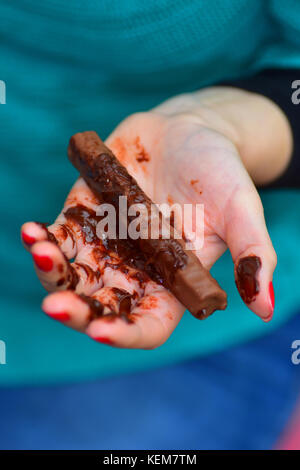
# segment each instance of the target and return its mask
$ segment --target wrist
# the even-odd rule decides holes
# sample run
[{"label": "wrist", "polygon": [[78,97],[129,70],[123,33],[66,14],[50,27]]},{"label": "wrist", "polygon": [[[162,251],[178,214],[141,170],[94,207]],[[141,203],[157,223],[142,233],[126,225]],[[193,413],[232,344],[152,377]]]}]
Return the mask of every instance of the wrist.
[{"label": "wrist", "polygon": [[224,135],[235,145],[246,168],[255,183],[260,184],[266,184],[280,175],[284,170],[289,162],[292,150],[292,134],[287,118],[278,106],[270,100],[261,95],[230,87],[211,87],[193,93],[180,95],[165,102],[153,110],[169,116],[184,115],[191,120],[197,120],[200,125],[207,127]]}]

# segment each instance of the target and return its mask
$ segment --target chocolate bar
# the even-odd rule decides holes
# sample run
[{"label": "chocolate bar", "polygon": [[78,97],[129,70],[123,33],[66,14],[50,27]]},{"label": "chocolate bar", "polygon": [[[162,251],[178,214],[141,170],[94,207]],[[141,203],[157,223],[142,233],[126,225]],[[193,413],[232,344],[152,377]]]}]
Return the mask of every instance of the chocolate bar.
[{"label": "chocolate bar", "polygon": [[[146,238],[140,237],[136,240],[130,240],[134,245],[137,251],[137,257],[140,251],[152,264],[164,284],[183,305],[197,318],[204,319],[218,309],[225,309],[227,305],[227,297],[225,293],[192,251],[188,251],[184,249],[185,242],[181,239],[174,238],[174,232],[170,231],[170,238],[166,239],[160,238]],[[128,207],[134,204],[143,204],[147,210],[146,220],[139,225],[147,227],[147,233],[151,234],[151,224],[154,219],[150,216],[153,207],[157,207],[138,185],[136,181],[94,131],[81,132],[71,137],[68,149],[68,155],[70,160],[80,173],[85,181],[100,201],[111,204],[115,207],[118,215],[120,196],[126,196]],[[157,209],[160,222],[160,232],[169,223]],[[127,214],[120,214],[121,218],[127,224],[132,219]]]}]

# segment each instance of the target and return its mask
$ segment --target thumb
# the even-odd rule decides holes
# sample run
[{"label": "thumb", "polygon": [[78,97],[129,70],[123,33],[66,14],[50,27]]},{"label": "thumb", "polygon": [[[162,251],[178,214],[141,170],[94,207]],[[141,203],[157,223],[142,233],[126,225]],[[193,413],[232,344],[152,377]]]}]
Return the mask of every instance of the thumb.
[{"label": "thumb", "polygon": [[264,213],[262,203],[254,186],[251,181],[248,190],[238,190],[231,200],[230,206],[225,214],[225,239],[231,253],[234,263],[235,281],[240,294],[246,305],[255,313],[265,321],[270,321],[273,315],[274,305],[274,294],[272,280],[277,261],[277,257],[268,233],[264,217]]}]

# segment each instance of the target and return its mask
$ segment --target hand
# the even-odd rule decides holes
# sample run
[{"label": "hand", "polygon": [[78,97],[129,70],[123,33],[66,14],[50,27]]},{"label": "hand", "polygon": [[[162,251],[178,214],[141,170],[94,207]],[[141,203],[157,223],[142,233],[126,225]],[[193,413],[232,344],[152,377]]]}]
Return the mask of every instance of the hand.
[{"label": "hand", "polygon": [[[267,322],[272,318],[273,309],[270,285],[276,263],[276,256],[266,228],[261,201],[253,183],[243,163],[236,146],[224,133],[208,126],[199,113],[177,111],[180,107],[175,97],[175,106],[160,107],[151,112],[135,114],[123,121],[105,142],[136,179],[143,190],[157,203],[203,203],[205,210],[204,247],[197,253],[203,265],[209,269],[229,246],[235,267],[241,258],[251,255],[257,255],[261,261],[261,268],[258,274],[259,292],[254,301],[248,304],[249,308]],[[155,348],[166,341],[180,320],[185,310],[169,291],[151,280],[141,280],[137,270],[130,267],[115,270],[113,265],[120,265],[120,260],[116,254],[99,247],[100,241],[96,243],[86,243],[84,235],[85,227],[64,215],[67,209],[79,205],[95,211],[99,203],[84,181],[80,177],[71,190],[60,215],[48,229],[37,223],[29,222],[22,226],[22,235],[25,246],[33,255],[36,272],[43,285],[51,294],[45,298],[42,308],[50,316],[88,335],[99,342],[127,348]],[[95,319],[92,302],[84,296],[90,296],[105,305],[108,312],[118,312],[125,291],[133,295],[131,299],[130,323],[110,315]],[[49,239],[49,233],[54,235],[58,246]],[[183,227],[188,236],[189,227]],[[71,290],[72,286],[76,286],[75,292]]]}]

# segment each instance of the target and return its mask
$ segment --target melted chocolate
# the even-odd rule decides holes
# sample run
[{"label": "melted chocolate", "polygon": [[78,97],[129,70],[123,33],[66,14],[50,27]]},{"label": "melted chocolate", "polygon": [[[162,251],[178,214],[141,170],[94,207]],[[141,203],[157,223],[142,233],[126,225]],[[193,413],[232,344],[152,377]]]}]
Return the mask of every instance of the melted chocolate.
[{"label": "melted chocolate", "polygon": [[87,296],[83,294],[78,295],[81,299],[83,301],[89,306],[90,312],[90,320],[94,320],[95,319],[100,318],[103,316],[104,306],[103,304],[94,298]]},{"label": "melted chocolate", "polygon": [[130,313],[132,296],[126,291],[122,289],[116,288],[111,288],[114,293],[118,301],[118,310],[119,315],[124,316],[122,315],[128,316]]},{"label": "melted chocolate", "polygon": [[63,285],[64,285],[65,281],[65,278],[60,278],[56,283],[57,287],[59,287]]},{"label": "melted chocolate", "polygon": [[239,292],[243,300],[247,305],[254,301],[256,297],[259,292],[259,283],[257,279],[257,275],[261,267],[261,260],[259,257],[252,255],[254,256],[248,256],[240,259],[238,265],[236,269],[236,284]]},{"label": "melted chocolate", "polygon": [[[195,315],[202,309],[212,312],[217,309],[226,309],[226,294],[203,266],[193,252],[184,250],[184,241],[175,238],[163,239],[161,229],[167,223],[157,211],[160,222],[160,231],[158,240],[140,237],[136,240],[108,240],[104,241],[106,248],[117,252],[125,263],[132,264],[139,269],[144,271],[153,279],[162,283]],[[128,206],[142,203],[150,216],[154,205],[151,200],[141,189],[135,181],[108,148],[104,144],[95,132],[85,132],[72,137],[69,144],[68,153],[70,159],[99,200],[113,204],[118,214],[120,196],[126,196]],[[76,211],[75,217],[84,228],[84,236],[94,242],[95,227],[88,214],[81,210],[81,212]],[[131,217],[127,214],[119,214],[125,227],[136,217]],[[151,218],[147,216],[145,223],[148,228],[148,233],[151,233]],[[65,215],[74,218],[74,213],[66,211]]]},{"label": "melted chocolate", "polygon": [[72,248],[74,248],[76,243],[75,240],[74,235],[70,228],[66,225],[62,224],[59,226],[61,227],[61,231],[63,239],[65,240],[69,237],[72,241]]},{"label": "melted chocolate", "polygon": [[49,241],[57,245],[58,245],[58,243],[56,237],[48,230],[47,225],[46,223],[36,222],[34,222],[38,225],[43,228],[46,232],[47,233],[47,237],[48,241]]},{"label": "melted chocolate", "polygon": [[208,318],[206,317],[210,315],[208,314],[206,309],[202,309],[198,311],[197,314],[197,318],[201,320],[206,319],[204,318]]},{"label": "melted chocolate", "polygon": [[95,211],[92,210],[82,205],[78,205],[69,208],[63,213],[67,220],[75,221],[81,228],[84,239],[86,243],[92,243],[98,240],[97,233],[96,235],[96,230],[98,222],[100,222],[102,218],[96,215]]},{"label": "melted chocolate", "polygon": [[104,310],[105,306],[101,302],[94,298],[82,294],[78,296],[84,301],[89,307],[90,311],[90,321],[100,318],[110,322],[118,318],[122,319],[128,323],[132,323],[133,321],[130,314],[131,304],[131,300],[133,296],[124,290],[117,288],[112,288],[112,291],[117,301],[118,305],[116,310],[110,307],[111,312],[104,314]]},{"label": "melted chocolate", "polygon": [[91,283],[95,281],[97,282],[99,279],[101,275],[101,274],[100,270],[98,270],[94,271],[91,267],[86,264],[77,262],[76,265],[82,269],[85,273],[86,277],[86,280]]},{"label": "melted chocolate", "polygon": [[71,290],[75,290],[77,285],[79,281],[79,277],[76,270],[73,267],[69,262],[67,259],[68,266],[67,281],[67,288]]},{"label": "melted chocolate", "polygon": [[[132,274],[141,284],[150,278],[161,284],[164,282],[153,264],[144,253],[137,251],[136,246],[131,239],[110,239],[107,237],[103,239],[99,239],[96,232],[97,224],[101,221],[102,217],[96,215],[95,211],[86,207],[81,205],[77,205],[67,209],[64,213],[67,220],[77,224],[81,230],[85,243],[93,243],[97,247],[92,251],[96,262],[98,258],[106,257],[106,261],[105,266],[114,269],[120,269],[124,272],[128,271],[127,265],[144,272],[136,273]],[[98,271],[98,278],[102,274]]]},{"label": "melted chocolate", "polygon": [[[65,255],[64,255],[68,268],[67,276],[66,279],[62,277],[56,283],[57,287],[61,287],[66,281],[68,283],[67,288],[74,291],[79,281],[79,277],[76,271],[71,265],[69,261]],[[55,236],[48,230],[47,225],[47,224],[39,222],[35,222],[46,231],[48,241],[55,244],[55,245],[59,246],[58,242]],[[63,270],[63,265],[59,263],[58,268],[58,270],[61,274]],[[75,243],[73,238],[72,236],[73,243]],[[64,226],[61,227],[65,228]]]},{"label": "melted chocolate", "polygon": [[[100,199],[115,206],[118,211],[119,196],[126,196],[128,205],[129,206],[142,203],[147,209],[149,214],[151,213],[152,201],[139,187],[135,179],[130,176],[125,167],[123,167],[109,149],[105,146],[96,133],[88,132],[87,133],[79,134],[71,138],[69,148],[69,156],[72,162],[80,171],[83,177],[94,192]],[[135,251],[139,249],[149,257],[155,258],[157,268],[157,263],[160,253],[164,255],[173,271],[180,267],[185,266],[188,257],[181,245],[176,239],[165,240],[161,240],[162,234],[159,240],[143,240],[145,239],[130,240],[135,247]],[[135,216],[128,217],[128,222],[134,221]],[[125,223],[127,227],[127,219]]]}]

